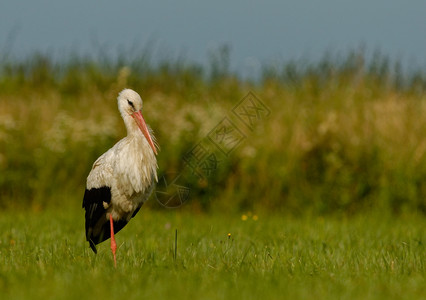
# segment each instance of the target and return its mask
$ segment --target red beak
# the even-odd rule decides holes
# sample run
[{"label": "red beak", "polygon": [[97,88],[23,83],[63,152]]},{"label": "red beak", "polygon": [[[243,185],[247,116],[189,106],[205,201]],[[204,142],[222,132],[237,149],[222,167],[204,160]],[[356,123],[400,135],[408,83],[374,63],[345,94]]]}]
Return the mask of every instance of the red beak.
[{"label": "red beak", "polygon": [[132,114],[132,115],[141,131],[145,137],[152,149],[155,154],[157,155],[157,151],[150,135],[147,127],[143,117],[141,111],[137,111]]}]

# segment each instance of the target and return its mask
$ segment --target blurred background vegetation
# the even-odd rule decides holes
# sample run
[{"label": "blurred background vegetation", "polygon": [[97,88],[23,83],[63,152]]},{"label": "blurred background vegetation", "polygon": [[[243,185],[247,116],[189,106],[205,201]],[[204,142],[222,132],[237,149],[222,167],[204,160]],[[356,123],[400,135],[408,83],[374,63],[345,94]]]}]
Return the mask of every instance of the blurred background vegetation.
[{"label": "blurred background vegetation", "polygon": [[[398,62],[394,63],[379,53],[367,60],[362,51],[355,51],[339,57],[327,53],[320,62],[298,61],[263,65],[262,73],[245,80],[229,70],[229,48],[223,47],[210,55],[210,66],[201,66],[181,58],[152,62],[148,50],[132,56],[124,54],[115,59],[100,56],[96,59],[74,55],[58,62],[46,54],[36,54],[20,60],[0,59],[0,207],[5,208],[29,207],[37,211],[48,206],[81,205],[87,175],[95,159],[125,135],[125,129],[117,109],[116,100],[118,92],[127,87],[138,91],[144,100],[144,115],[147,122],[154,130],[161,149],[158,157],[160,174],[178,173],[185,169],[184,156],[192,147],[205,138],[211,129],[226,116],[230,116],[232,109],[250,90],[272,111],[252,132],[236,120],[247,139],[227,157],[223,157],[215,170],[207,178],[200,180],[195,176],[188,176],[180,183],[190,188],[190,197],[185,204],[196,211],[226,210],[231,211],[248,211],[259,210],[287,212],[295,215],[304,213],[327,214],[337,213],[354,214],[370,209],[386,210],[396,214],[415,211],[426,212],[426,73],[420,70],[404,71]],[[162,207],[157,202],[151,201],[153,207]]]}]

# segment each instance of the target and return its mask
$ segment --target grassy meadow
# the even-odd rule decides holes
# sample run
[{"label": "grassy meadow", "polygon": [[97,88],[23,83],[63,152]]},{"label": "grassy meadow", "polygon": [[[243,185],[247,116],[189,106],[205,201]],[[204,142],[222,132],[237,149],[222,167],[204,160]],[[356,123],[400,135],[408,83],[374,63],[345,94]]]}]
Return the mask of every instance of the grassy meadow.
[{"label": "grassy meadow", "polygon": [[[180,59],[170,59],[154,63],[148,54],[96,59],[74,56],[58,62],[46,55],[37,54],[22,60],[0,59],[0,227],[0,294],[6,299],[67,299],[101,297],[202,299],[257,298],[360,299],[419,299],[426,295],[425,249],[426,237],[426,73],[422,71],[403,72],[401,66],[380,55],[368,61],[360,51],[341,57],[328,56],[316,63],[300,61],[264,66],[258,80],[243,79],[229,70],[229,52],[224,48],[211,56],[210,67],[205,67]],[[118,268],[114,270],[108,241],[100,245],[98,255],[93,254],[84,239],[84,213],[81,207],[86,178],[95,159],[125,135],[125,129],[117,109],[116,96],[124,87],[138,91],[144,100],[144,118],[154,131],[159,143],[159,177],[184,187],[189,194],[177,209],[164,208],[164,202],[154,197],[118,236]],[[223,120],[233,123],[241,139],[240,143],[225,153],[211,144],[212,133]],[[234,112],[250,92],[269,113],[254,118],[254,126],[248,126]],[[201,164],[193,169],[186,159],[191,150],[203,144],[216,160],[207,173]],[[166,188],[161,180],[158,190]],[[175,247],[175,229],[179,232]],[[248,107],[250,114],[257,111]]]},{"label": "grassy meadow", "polygon": [[[423,299],[426,292],[425,276],[426,272],[425,229],[426,221],[423,216],[402,216],[396,219],[388,215],[368,215],[349,218],[323,217],[284,218],[276,214],[198,214],[145,209],[129,223],[128,227],[117,235],[117,270],[113,266],[113,261],[108,241],[98,246],[98,255],[93,254],[83,238],[81,211],[73,209],[67,211],[47,210],[36,213],[23,212],[16,214],[1,212],[0,224],[3,229],[0,235],[0,288],[3,299],[89,299],[93,298],[160,299],[231,299],[235,298],[256,299]],[[178,229],[177,249],[175,258],[175,233]]]}]

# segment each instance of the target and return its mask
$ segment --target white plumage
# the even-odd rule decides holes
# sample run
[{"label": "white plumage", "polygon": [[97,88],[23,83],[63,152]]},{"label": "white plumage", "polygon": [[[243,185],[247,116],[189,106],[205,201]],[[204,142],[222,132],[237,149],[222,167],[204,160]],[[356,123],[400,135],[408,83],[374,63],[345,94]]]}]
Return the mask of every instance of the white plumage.
[{"label": "white plumage", "polygon": [[[92,249],[96,253],[95,245],[111,237],[113,244],[114,234],[124,227],[137,212],[150,195],[157,179],[156,143],[152,132],[145,123],[141,112],[143,103],[138,93],[129,89],[125,89],[117,96],[118,107],[127,129],[127,136],[118,142],[95,161],[87,179],[86,190],[83,201],[83,206],[86,210],[86,237]],[[115,259],[115,250],[113,250],[114,255]]]}]

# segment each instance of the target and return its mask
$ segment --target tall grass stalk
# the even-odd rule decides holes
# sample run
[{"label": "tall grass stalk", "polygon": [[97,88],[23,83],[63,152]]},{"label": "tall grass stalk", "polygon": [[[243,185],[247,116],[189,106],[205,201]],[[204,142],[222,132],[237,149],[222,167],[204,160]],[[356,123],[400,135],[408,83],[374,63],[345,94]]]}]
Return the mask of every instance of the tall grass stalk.
[{"label": "tall grass stalk", "polygon": [[209,76],[201,66],[179,59],[154,64],[147,55],[101,62],[78,56],[63,62],[55,62],[47,56],[39,54],[22,61],[3,61],[0,70],[0,203],[1,207],[30,205],[35,210],[48,206],[59,206],[64,199],[73,199],[79,203],[92,162],[126,133],[117,111],[115,98],[119,91],[127,87],[139,91],[145,101],[144,116],[154,130],[161,147],[159,157],[160,173],[178,173],[185,168],[183,156],[226,116],[232,116],[231,110],[249,91],[253,91],[272,112],[251,131],[237,120],[233,119],[247,139],[228,156],[221,158],[217,168],[204,181],[189,175],[182,184],[191,189],[190,204],[197,210],[246,210],[250,209],[283,210],[295,213],[356,213],[374,207],[400,213],[407,211],[426,211],[426,121],[425,72],[405,73],[380,55],[368,64],[362,54],[355,52],[342,59],[325,58],[317,63],[292,62],[281,65],[265,65],[261,81],[253,83],[242,80],[228,69],[227,49],[212,58],[212,64],[218,65]]}]

